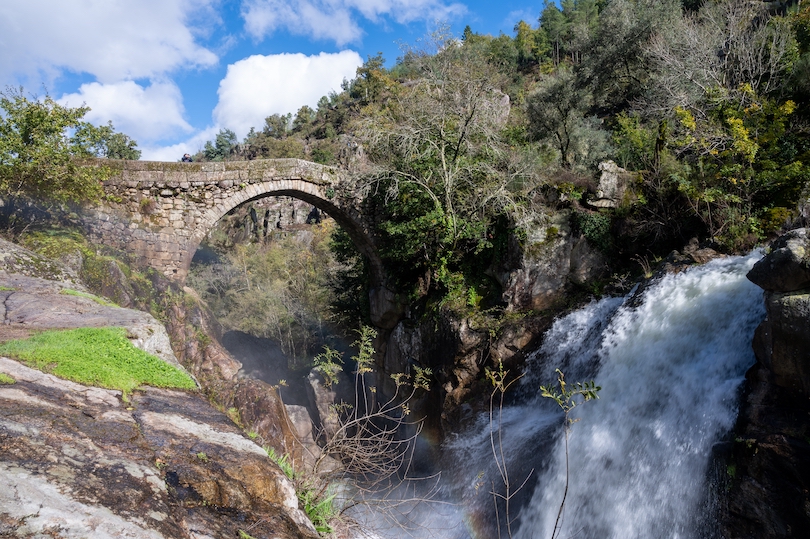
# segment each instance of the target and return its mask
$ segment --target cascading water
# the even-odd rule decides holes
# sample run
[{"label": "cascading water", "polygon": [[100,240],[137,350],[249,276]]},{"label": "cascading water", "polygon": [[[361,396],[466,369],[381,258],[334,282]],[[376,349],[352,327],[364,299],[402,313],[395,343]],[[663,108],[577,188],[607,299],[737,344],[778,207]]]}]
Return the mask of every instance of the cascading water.
[{"label": "cascading water", "polygon": [[[737,413],[738,391],[746,370],[754,361],[751,343],[755,328],[765,315],[761,291],[744,276],[761,254],[754,253],[746,257],[727,258],[664,277],[634,297],[605,299],[558,320],[546,335],[543,346],[530,358],[520,390],[523,402],[505,408],[500,424],[512,486],[517,486],[532,472],[523,501],[510,517],[519,517],[512,529],[518,539],[550,539],[565,485],[564,451],[560,412],[554,403],[537,395],[537,386],[556,382],[555,368],[564,371],[567,382],[594,380],[601,386],[600,399],[576,408],[569,441],[570,481],[559,538],[695,538],[708,536],[710,513],[704,507],[708,494],[707,477],[713,447],[732,427]],[[445,445],[452,476],[463,482],[464,505],[479,513],[491,513],[492,497],[486,492],[503,487],[493,470],[489,416],[480,418],[477,427]],[[435,534],[441,537],[483,537],[493,534],[493,517],[466,518],[465,529]],[[486,531],[475,531],[482,524]]]}]

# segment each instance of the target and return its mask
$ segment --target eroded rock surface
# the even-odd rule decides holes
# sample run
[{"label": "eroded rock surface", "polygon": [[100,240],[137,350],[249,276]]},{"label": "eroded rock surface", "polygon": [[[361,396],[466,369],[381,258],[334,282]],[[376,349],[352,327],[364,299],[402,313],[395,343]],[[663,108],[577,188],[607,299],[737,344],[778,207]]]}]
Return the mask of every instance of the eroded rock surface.
[{"label": "eroded rock surface", "polygon": [[730,467],[733,477],[723,520],[723,535],[729,539],[806,537],[810,526],[810,336],[810,274],[807,255],[810,250],[810,239],[805,229],[798,229],[787,234],[772,244],[770,252],[752,268],[747,277],[765,290],[766,320],[757,328],[753,345],[758,362],[747,373],[746,393],[736,430]]},{"label": "eroded rock surface", "polygon": [[224,416],[196,394],[150,388],[134,394],[130,403],[122,403],[120,392],[83,386],[30,369],[8,358],[0,358],[0,371],[17,381],[0,389],[0,537],[177,538],[238,537],[240,529],[257,538],[295,538],[318,537],[305,515],[299,508],[293,486],[259,446],[249,440]]}]

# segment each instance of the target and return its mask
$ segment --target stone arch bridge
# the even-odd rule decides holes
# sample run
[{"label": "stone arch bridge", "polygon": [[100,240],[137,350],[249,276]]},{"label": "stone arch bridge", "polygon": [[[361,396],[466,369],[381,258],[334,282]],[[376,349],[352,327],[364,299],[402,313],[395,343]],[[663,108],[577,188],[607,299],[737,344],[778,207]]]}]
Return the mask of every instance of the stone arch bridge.
[{"label": "stone arch bridge", "polygon": [[126,252],[132,256],[137,266],[154,268],[181,284],[185,281],[193,257],[201,242],[218,221],[231,210],[244,203],[269,196],[291,196],[311,204],[330,215],[350,235],[358,249],[369,260],[371,271],[371,299],[374,322],[382,327],[388,326],[394,302],[393,293],[385,287],[386,277],[371,233],[360,212],[360,198],[351,192],[338,169],[298,159],[270,159],[264,160],[229,162],[184,163],[98,160],[96,165],[113,167],[113,175],[102,184],[106,195],[104,202],[89,210],[85,221],[91,241]]}]

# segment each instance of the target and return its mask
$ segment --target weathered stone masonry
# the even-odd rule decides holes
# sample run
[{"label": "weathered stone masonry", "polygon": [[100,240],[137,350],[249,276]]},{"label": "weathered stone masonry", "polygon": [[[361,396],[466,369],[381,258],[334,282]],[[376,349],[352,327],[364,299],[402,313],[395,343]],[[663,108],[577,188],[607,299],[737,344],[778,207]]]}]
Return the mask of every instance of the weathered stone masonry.
[{"label": "weathered stone masonry", "polygon": [[372,267],[374,287],[382,286],[384,282],[382,267],[371,237],[359,211],[360,200],[345,189],[339,169],[296,159],[273,159],[235,162],[187,163],[99,160],[95,164],[114,168],[113,176],[104,182],[105,202],[87,211],[85,222],[92,241],[124,251],[132,255],[137,266],[155,268],[171,278],[183,282],[187,275],[192,258],[201,241],[218,221],[232,209],[248,201],[268,196],[286,195],[303,200],[326,212],[348,232],[361,252],[368,257]]}]

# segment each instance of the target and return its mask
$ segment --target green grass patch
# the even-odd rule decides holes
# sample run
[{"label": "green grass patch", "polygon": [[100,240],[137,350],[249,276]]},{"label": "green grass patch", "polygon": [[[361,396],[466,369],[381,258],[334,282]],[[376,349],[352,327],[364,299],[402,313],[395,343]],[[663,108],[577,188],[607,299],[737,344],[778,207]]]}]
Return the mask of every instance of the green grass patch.
[{"label": "green grass patch", "polygon": [[12,287],[2,286],[0,286],[0,291],[15,291],[16,289]]},{"label": "green grass patch", "polygon": [[44,332],[24,340],[11,341],[0,344],[0,353],[17,358],[32,367],[78,383],[123,391],[125,400],[130,392],[142,385],[167,388],[193,389],[197,386],[188,374],[150,354],[135,347],[126,337],[126,329],[118,327],[85,328]]},{"label": "green grass patch", "polygon": [[16,380],[12,377],[4,373],[0,373],[0,385],[10,385],[16,383]]},{"label": "green grass patch", "polygon": [[105,299],[92,294],[71,289],[63,289],[60,293],[62,294],[90,299],[101,305],[111,307],[116,307],[118,306],[114,303]]}]

